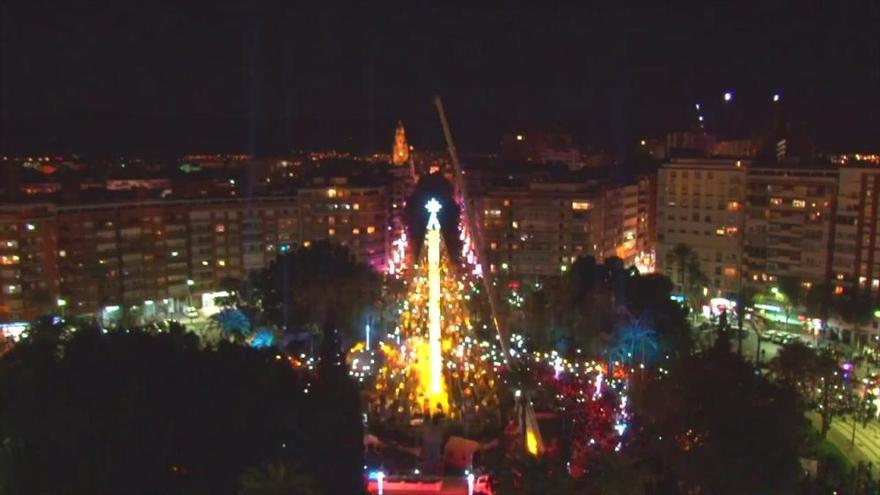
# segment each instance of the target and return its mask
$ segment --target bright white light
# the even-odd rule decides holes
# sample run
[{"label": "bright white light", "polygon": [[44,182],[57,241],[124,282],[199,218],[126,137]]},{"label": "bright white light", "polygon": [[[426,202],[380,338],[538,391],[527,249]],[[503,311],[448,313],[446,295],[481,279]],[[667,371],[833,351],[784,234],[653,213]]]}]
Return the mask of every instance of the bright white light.
[{"label": "bright white light", "polygon": [[704,119],[704,118],[701,114],[699,117],[698,115],[698,119],[701,123]]},{"label": "bright white light", "polygon": [[773,101],[774,102],[778,102],[780,100],[780,96],[777,92],[777,94],[774,94],[772,99]]},{"label": "bright white light", "polygon": [[700,108],[701,108],[699,103],[695,104],[695,106],[696,110],[700,110]]},{"label": "bright white light", "polygon": [[728,102],[732,101],[733,97],[733,93],[729,91],[728,91],[724,93],[723,98],[725,102]]},{"label": "bright white light", "polygon": [[517,134],[516,136],[516,140],[519,141],[523,141],[524,138],[522,134]]}]

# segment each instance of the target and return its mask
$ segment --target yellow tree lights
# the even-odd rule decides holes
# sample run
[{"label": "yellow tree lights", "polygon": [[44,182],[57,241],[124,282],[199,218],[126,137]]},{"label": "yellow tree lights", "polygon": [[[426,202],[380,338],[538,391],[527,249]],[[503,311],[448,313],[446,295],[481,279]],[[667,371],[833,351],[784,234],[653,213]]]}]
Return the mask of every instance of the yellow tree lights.
[{"label": "yellow tree lights", "polygon": [[488,412],[495,404],[494,384],[498,363],[492,356],[495,349],[490,343],[476,339],[468,305],[477,287],[463,259],[460,268],[452,262],[445,247],[438,215],[442,206],[435,198],[425,204],[429,215],[421,257],[410,267],[405,267],[402,278],[406,284],[406,295],[401,305],[395,340],[380,344],[384,362],[376,377],[374,403],[379,409],[405,415],[443,413],[453,417]]},{"label": "yellow tree lights", "polygon": [[429,343],[429,381],[427,395],[431,404],[446,404],[442,370],[441,337],[441,313],[440,308],[441,286],[440,261],[440,247],[442,240],[440,234],[440,226],[437,214],[441,208],[441,204],[433,198],[427,203],[426,208],[430,214],[427,226],[426,239],[428,254],[428,282],[429,292],[428,303]]}]

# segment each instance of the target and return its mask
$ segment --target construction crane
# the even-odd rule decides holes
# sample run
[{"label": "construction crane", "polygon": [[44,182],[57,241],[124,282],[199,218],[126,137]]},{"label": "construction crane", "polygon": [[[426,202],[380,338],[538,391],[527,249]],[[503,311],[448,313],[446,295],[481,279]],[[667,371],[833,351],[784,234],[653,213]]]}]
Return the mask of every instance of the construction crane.
[{"label": "construction crane", "polygon": [[[472,238],[477,255],[479,260],[484,254],[481,232],[477,227],[477,223],[471,215],[469,199],[463,173],[454,142],[446,116],[443,104],[439,95],[435,95],[432,100],[436,106],[450,157],[453,165],[456,184],[461,198],[461,207],[466,227]],[[484,289],[489,300],[490,309],[492,320],[498,335],[505,362],[509,359],[508,336],[498,317],[497,304],[497,299],[494,288],[485,275],[482,279]]]},{"label": "construction crane", "polygon": [[[463,172],[447,119],[442,101],[439,95],[434,95],[433,101],[438,113],[451,161],[453,165],[456,184],[461,198],[461,206],[465,224],[471,236],[478,259],[482,257],[485,252],[483,248],[482,233],[472,215]],[[527,393],[520,397],[521,421],[524,445],[527,451],[533,455],[539,455],[544,449],[536,418]],[[489,301],[491,316],[499,339],[505,365],[510,369],[509,339],[506,327],[502,325],[498,312],[497,295],[494,287],[485,273],[481,279]]]}]

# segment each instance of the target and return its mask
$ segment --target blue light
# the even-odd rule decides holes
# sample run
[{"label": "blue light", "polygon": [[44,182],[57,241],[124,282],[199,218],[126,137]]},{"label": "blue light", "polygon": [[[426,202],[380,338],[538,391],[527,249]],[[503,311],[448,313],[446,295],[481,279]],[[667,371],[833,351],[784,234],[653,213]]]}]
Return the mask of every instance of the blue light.
[{"label": "blue light", "polygon": [[368,479],[373,480],[378,480],[380,476],[384,477],[384,473],[381,472],[383,471],[372,471],[368,473]]},{"label": "blue light", "polygon": [[274,334],[270,330],[265,328],[261,328],[255,333],[250,342],[251,347],[256,348],[264,348],[271,347],[274,343]]}]

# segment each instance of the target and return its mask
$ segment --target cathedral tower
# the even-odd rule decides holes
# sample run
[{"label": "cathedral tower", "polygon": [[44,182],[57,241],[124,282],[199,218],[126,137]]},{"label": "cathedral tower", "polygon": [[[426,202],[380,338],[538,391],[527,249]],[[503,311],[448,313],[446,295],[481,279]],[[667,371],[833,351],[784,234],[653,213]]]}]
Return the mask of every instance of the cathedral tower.
[{"label": "cathedral tower", "polygon": [[399,121],[395,132],[395,136],[392,154],[392,163],[398,166],[407,164],[410,152],[405,133],[404,127],[401,121]]}]

